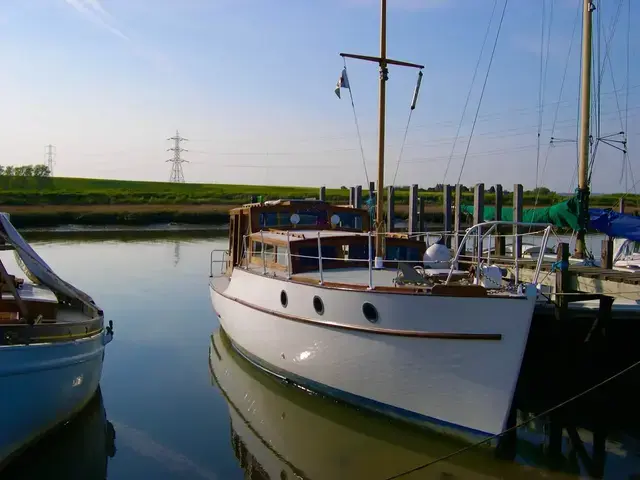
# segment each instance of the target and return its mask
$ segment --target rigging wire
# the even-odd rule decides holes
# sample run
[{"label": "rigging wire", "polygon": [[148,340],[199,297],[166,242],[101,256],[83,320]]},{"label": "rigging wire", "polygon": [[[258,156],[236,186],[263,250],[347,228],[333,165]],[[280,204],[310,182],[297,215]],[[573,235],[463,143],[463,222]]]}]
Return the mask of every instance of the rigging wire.
[{"label": "rigging wire", "polygon": [[479,111],[481,107],[487,82],[494,57],[504,18],[506,10],[509,0],[505,0],[494,43],[488,66],[475,115],[464,156],[459,175],[456,183],[459,185],[466,161],[475,127]]},{"label": "rigging wire", "polygon": [[[565,84],[573,46],[574,44],[575,34],[580,16],[581,6],[582,0],[578,0],[577,3],[578,8],[577,8],[572,31],[571,39],[566,60],[559,93],[551,129],[551,141],[548,145],[541,174],[541,178],[543,181],[548,161],[553,143],[553,138],[557,124],[558,115]],[[540,191],[537,189],[534,207],[538,204]]]},{"label": "rigging wire", "polygon": [[464,118],[473,88],[483,54],[495,13],[497,4],[497,0],[494,0],[494,2],[491,14],[484,37],[478,58],[475,67],[470,86],[467,95],[454,140],[453,142],[451,151],[445,170],[442,183],[445,184],[446,178],[453,156]]},{"label": "rigging wire", "polygon": [[[625,110],[628,108],[629,100],[630,76],[630,47],[631,13],[631,0],[627,0],[627,34],[626,57],[626,87]],[[625,112],[625,124],[624,129],[625,133],[624,138],[624,147],[625,151],[624,156],[629,170],[629,174],[633,183],[633,188],[636,193],[635,182],[630,158],[628,154],[628,112]],[[625,176],[625,192],[627,189],[627,176]]]},{"label": "rigging wire", "polygon": [[396,180],[406,141],[409,128],[413,112],[416,106],[421,84],[423,74],[421,69],[418,75],[418,79],[416,85],[413,95],[407,122],[402,143],[399,154],[393,179],[391,185],[395,185]]},{"label": "rigging wire", "polygon": [[[366,161],[362,141],[362,137],[360,131],[358,120],[356,112],[354,100],[352,92],[351,84],[349,82],[349,87],[348,89],[353,112],[356,129],[359,142],[359,146],[366,180],[366,185],[370,184],[366,165]],[[347,79],[349,77],[347,71],[347,66],[346,59],[347,58],[343,57],[344,67]]]},{"label": "rigging wire", "polygon": [[546,0],[542,0],[542,5],[540,47],[539,87],[538,98],[538,117],[537,140],[536,165],[535,184],[536,190],[539,184],[540,143],[543,120],[543,113],[544,93],[548,63],[549,50],[552,18],[553,14],[553,0],[551,1],[549,28],[548,26],[547,48],[546,57],[544,53],[545,26],[546,22]]},{"label": "rigging wire", "polygon": [[575,401],[628,372],[640,365],[639,360],[620,371],[587,389],[552,407],[505,430],[497,434],[488,437],[482,440],[462,448],[456,451],[414,468],[387,478],[384,480],[393,480],[426,468],[436,463],[449,459],[502,436],[521,427],[526,425],[539,418],[547,415],[558,409]]}]

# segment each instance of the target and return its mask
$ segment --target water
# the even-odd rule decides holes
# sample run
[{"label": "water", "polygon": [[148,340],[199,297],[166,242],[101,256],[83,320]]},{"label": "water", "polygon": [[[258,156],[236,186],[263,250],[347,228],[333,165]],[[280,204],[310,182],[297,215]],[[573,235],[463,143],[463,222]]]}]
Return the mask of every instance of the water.
[{"label": "water", "polygon": [[[272,379],[229,350],[212,310],[208,293],[209,253],[214,248],[226,248],[226,236],[191,239],[188,235],[179,238],[131,240],[32,240],[34,247],[59,275],[88,292],[105,311],[106,318],[114,321],[115,339],[107,348],[100,397],[81,416],[25,454],[4,472],[1,478],[129,479],[152,478],[187,479],[297,478],[345,478],[382,479],[460,449],[460,443],[333,402]],[[475,449],[403,478],[540,478],[557,479],[586,478],[585,460],[565,447],[564,458],[551,460],[542,447],[541,420],[519,430],[516,461],[499,460],[483,449]],[[640,473],[639,445],[630,434],[612,428],[608,439],[604,478],[629,478]],[[213,334],[216,345],[211,363],[208,358]],[[584,440],[589,438],[589,432],[579,431]]]}]

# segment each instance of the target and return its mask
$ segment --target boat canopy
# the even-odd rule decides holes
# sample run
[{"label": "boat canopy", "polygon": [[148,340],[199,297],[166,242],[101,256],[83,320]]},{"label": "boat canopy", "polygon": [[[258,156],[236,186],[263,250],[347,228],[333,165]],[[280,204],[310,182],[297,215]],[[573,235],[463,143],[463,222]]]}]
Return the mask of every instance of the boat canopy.
[{"label": "boat canopy", "polygon": [[[618,213],[611,209],[589,208],[589,228],[593,229],[612,237],[620,237],[640,242],[640,217],[629,214]],[[575,196],[565,201],[546,207],[523,209],[523,223],[548,223],[557,227],[568,228],[578,231],[578,200]],[[495,221],[495,207],[484,206],[484,221]],[[502,221],[513,221],[513,207],[502,207]],[[464,214],[473,215],[474,206],[461,205],[461,209]]]}]

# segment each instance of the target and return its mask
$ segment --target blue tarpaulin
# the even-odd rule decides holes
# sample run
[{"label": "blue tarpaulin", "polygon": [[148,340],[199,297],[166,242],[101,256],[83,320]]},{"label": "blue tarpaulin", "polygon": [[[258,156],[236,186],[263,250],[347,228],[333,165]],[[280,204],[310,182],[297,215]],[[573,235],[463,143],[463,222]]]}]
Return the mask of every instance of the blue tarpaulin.
[{"label": "blue tarpaulin", "polygon": [[620,237],[636,241],[640,241],[640,217],[633,215],[619,213],[609,209],[589,208],[590,222],[590,227],[603,233],[611,237]]}]

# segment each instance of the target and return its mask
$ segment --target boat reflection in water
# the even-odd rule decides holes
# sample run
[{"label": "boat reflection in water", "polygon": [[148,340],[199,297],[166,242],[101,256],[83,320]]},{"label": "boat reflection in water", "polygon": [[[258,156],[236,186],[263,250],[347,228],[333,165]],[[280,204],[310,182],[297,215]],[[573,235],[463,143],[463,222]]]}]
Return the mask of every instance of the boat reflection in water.
[{"label": "boat reflection in water", "polygon": [[115,455],[115,431],[112,424],[107,419],[100,388],[84,409],[69,422],[45,437],[25,451],[0,472],[0,479],[54,479],[75,480],[106,479],[108,459]]},{"label": "boat reflection in water", "polygon": [[[226,334],[220,327],[212,336],[210,351],[210,365],[213,383],[217,385],[228,402],[231,425],[231,444],[242,467],[253,479],[383,479],[449,454],[465,446],[455,439],[352,407],[309,392],[265,373],[250,363],[235,350]],[[522,479],[537,478],[567,479],[576,477],[568,473],[544,471],[509,461],[498,460],[490,449],[479,447],[401,478],[465,478],[493,479],[514,478]],[[536,451],[535,447],[529,443],[529,449]]]}]

